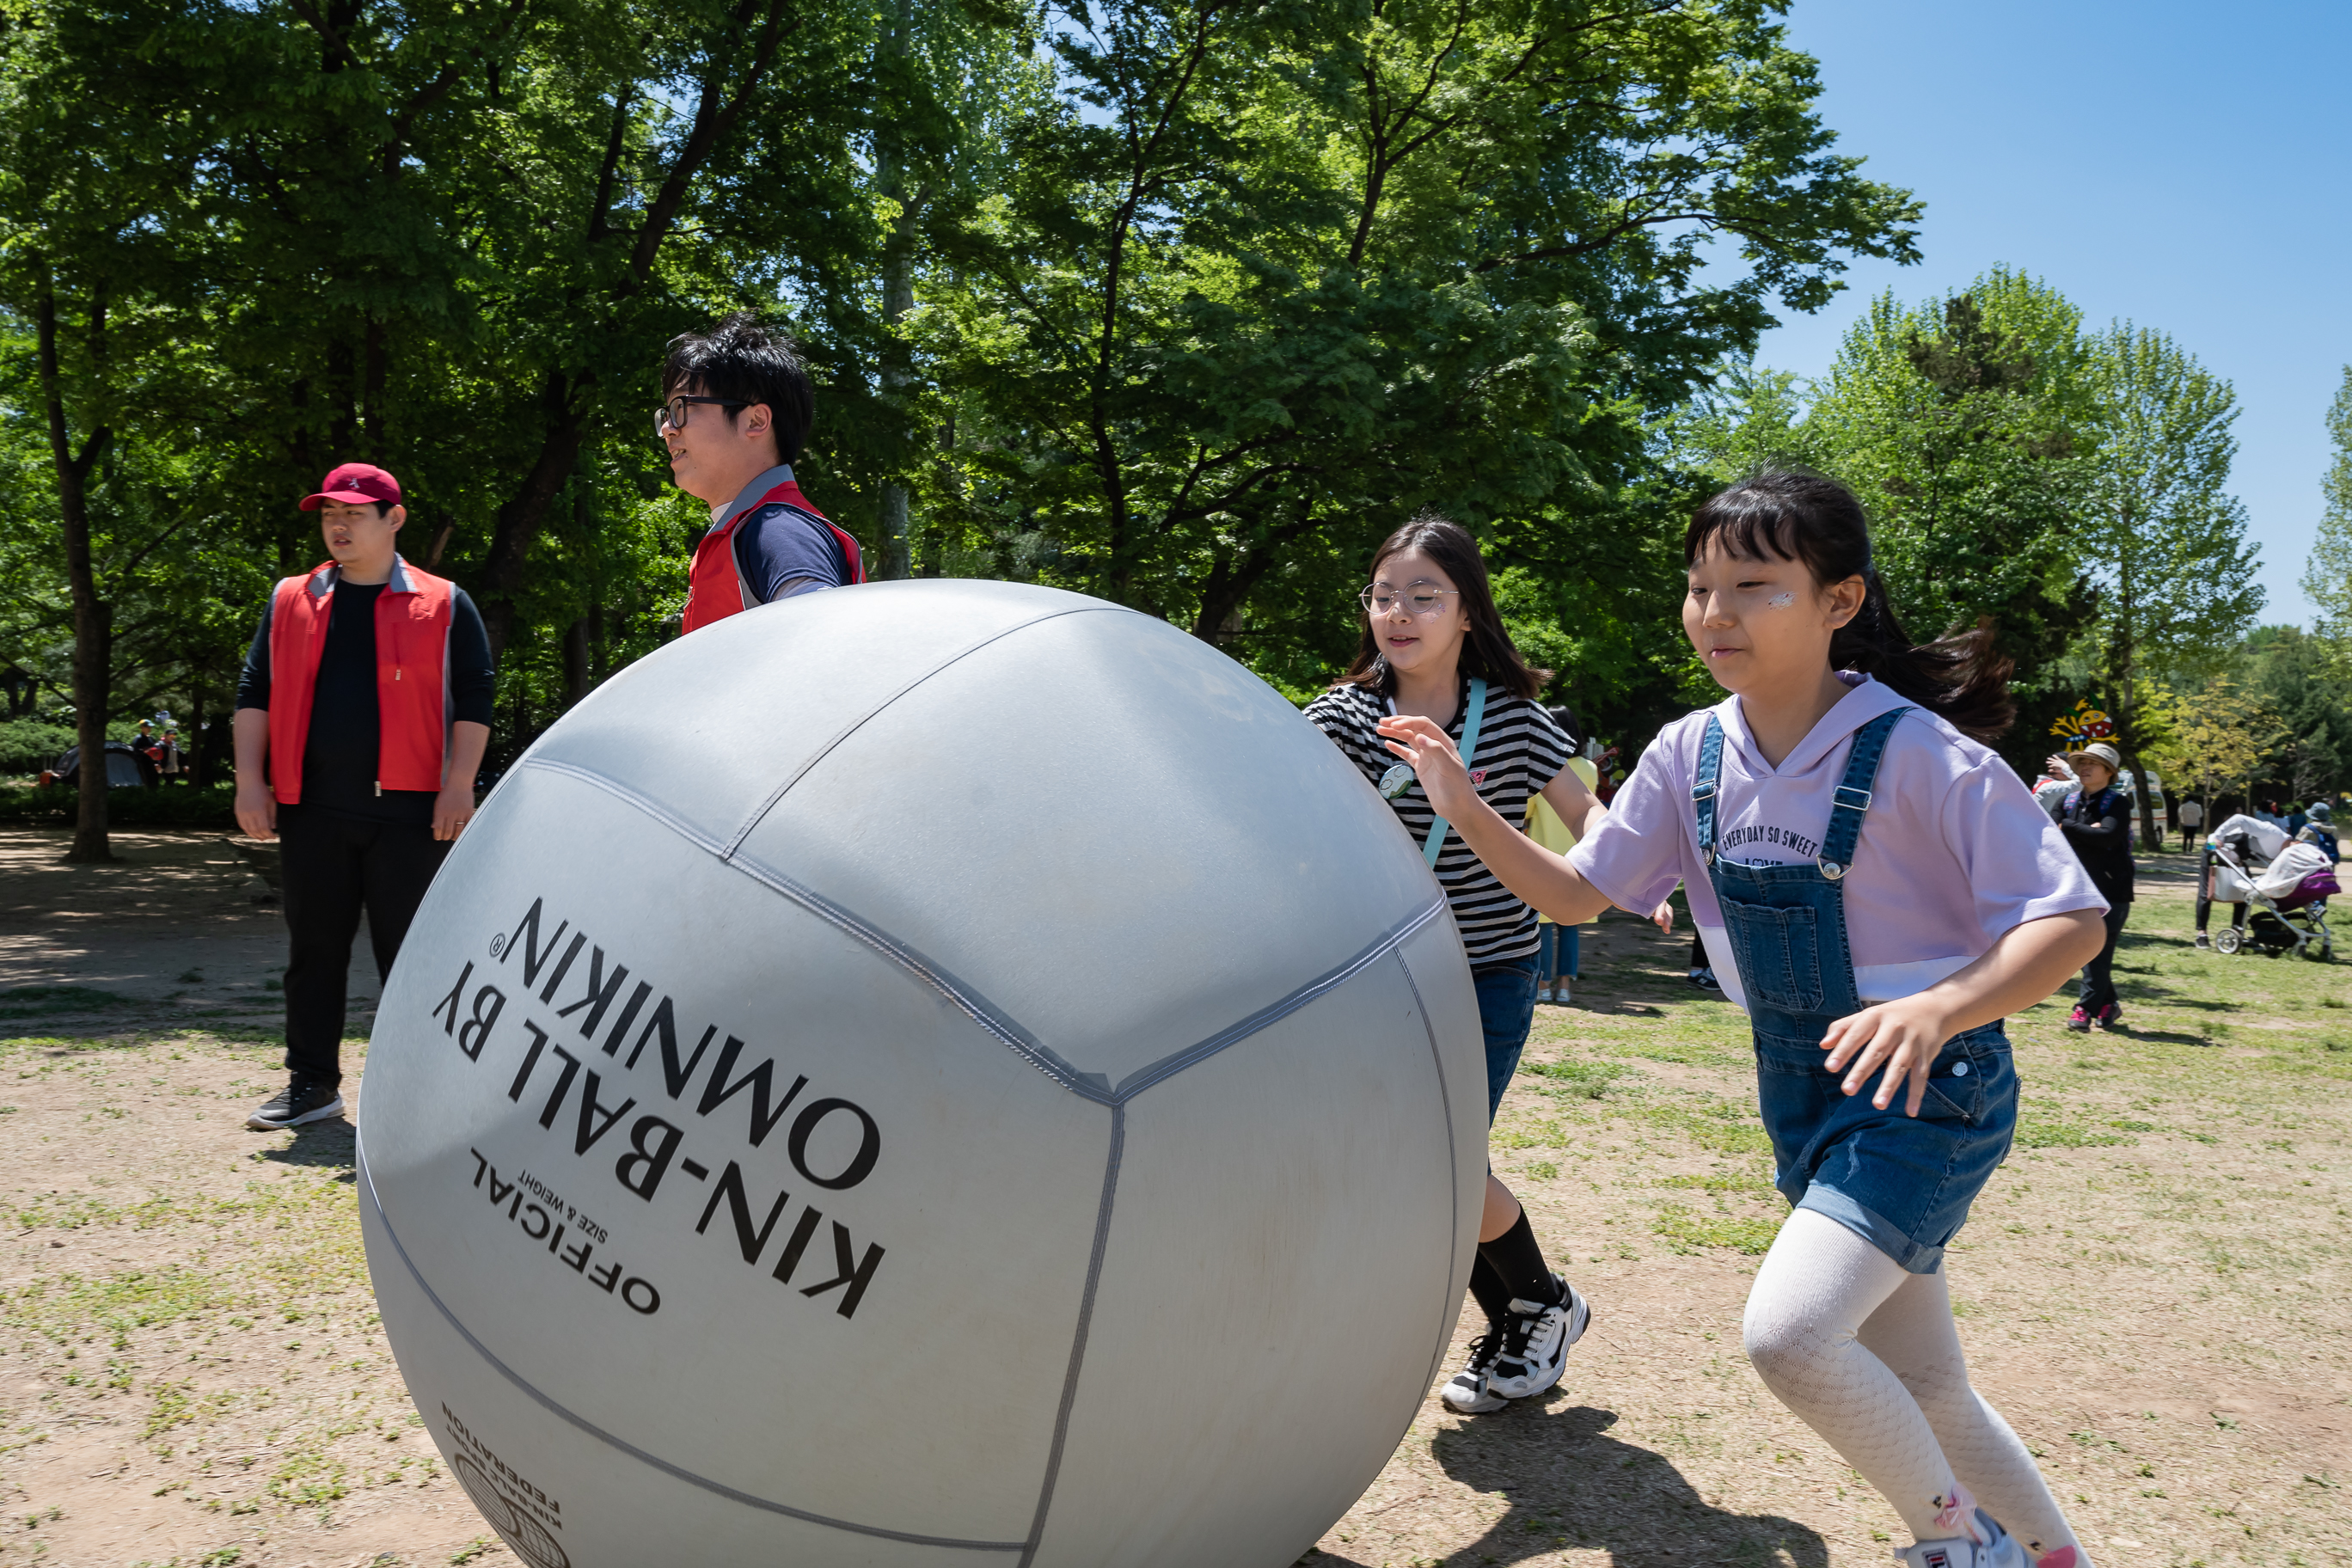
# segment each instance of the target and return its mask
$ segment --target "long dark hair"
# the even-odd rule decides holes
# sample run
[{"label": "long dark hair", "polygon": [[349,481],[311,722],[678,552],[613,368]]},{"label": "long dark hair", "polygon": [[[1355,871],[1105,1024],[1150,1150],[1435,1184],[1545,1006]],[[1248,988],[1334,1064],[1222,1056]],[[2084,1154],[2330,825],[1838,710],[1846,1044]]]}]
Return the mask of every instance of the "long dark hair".
[{"label": "long dark hair", "polygon": [[1867,517],[1853,491],[1833,479],[1801,469],[1765,469],[1742,479],[1704,501],[1685,531],[1684,549],[1687,567],[1712,543],[1730,554],[1760,561],[1770,556],[1804,563],[1817,586],[1824,587],[1858,575],[1865,581],[1864,599],[1854,618],[1832,633],[1828,653],[1831,668],[1868,673],[1907,700],[1944,718],[1962,732],[1989,744],[2011,727],[2016,708],[2007,685],[2014,662],[1998,654],[1990,624],[1915,646],[1893,615],[1883,580],[1873,564]]},{"label": "long dark hair", "polygon": [[[1513,644],[1495,605],[1486,567],[1475,542],[1466,529],[1433,511],[1425,510],[1388,536],[1374,554],[1367,581],[1377,580],[1384,562],[1402,552],[1420,552],[1436,562],[1455,584],[1470,623],[1458,660],[1461,674],[1485,679],[1490,687],[1532,700],[1551,678],[1552,671],[1528,667]],[[1393,695],[1393,673],[1379,647],[1369,611],[1361,612],[1360,649],[1341,680],[1385,695]]]}]

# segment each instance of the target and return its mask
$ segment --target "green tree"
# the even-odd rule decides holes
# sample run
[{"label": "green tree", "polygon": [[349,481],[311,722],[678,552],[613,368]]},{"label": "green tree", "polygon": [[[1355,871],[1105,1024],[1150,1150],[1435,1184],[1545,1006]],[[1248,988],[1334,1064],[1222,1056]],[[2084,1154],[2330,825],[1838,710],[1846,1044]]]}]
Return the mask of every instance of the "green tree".
[{"label": "green tree", "polygon": [[2288,625],[2261,627],[2243,645],[2251,686],[2276,722],[2263,758],[2263,773],[2287,797],[2303,804],[2352,784],[2352,702],[2347,700],[2336,652],[2329,640]]},{"label": "green tree", "polygon": [[2212,826],[2215,795],[2234,787],[2251,794],[2252,784],[2278,730],[2275,717],[2258,694],[2245,690],[2232,675],[2222,673],[2210,676],[2196,689],[2158,688],[2149,693],[2151,738],[2146,754],[2183,792],[2193,792],[2208,807],[2207,826]]},{"label": "green tree", "polygon": [[2135,774],[2144,845],[2158,848],[2161,834],[2138,756],[2144,737],[2137,698],[2142,677],[2211,667],[2252,624],[2263,601],[2243,506],[2228,489],[2237,411],[2233,390],[2164,334],[2122,322],[2090,341],[2085,376],[2098,405],[2095,443],[2084,468],[2076,547],[2098,590],[2100,675],[2125,761]]},{"label": "green tree", "polygon": [[2325,632],[2339,644],[2352,637],[2352,365],[2347,365],[2326,419],[2334,456],[2322,479],[2322,515],[2301,583],[2305,591],[2321,609]]},{"label": "green tree", "polygon": [[70,632],[70,689],[82,759],[76,831],[68,859],[110,859],[103,752],[122,653],[152,657],[152,643],[189,605],[172,572],[189,543],[190,512],[174,499],[187,475],[175,425],[189,405],[186,338],[202,309],[187,259],[188,188],[201,143],[183,120],[157,120],[148,110],[173,79],[177,62],[97,47],[107,26],[74,7],[30,5],[0,33],[0,303],[11,316],[4,342],[9,402],[35,411],[48,460],[37,481],[7,488],[16,507],[0,530],[0,554],[53,565],[16,613],[38,629]]},{"label": "green tree", "polygon": [[[1706,382],[1724,352],[1751,347],[1776,301],[1809,310],[1827,300],[1847,254],[1911,256],[1917,205],[1906,194],[1863,179],[1816,116],[1813,62],[1787,47],[1769,5],[1740,0],[1605,6],[1580,0],[1402,0],[1276,8],[1249,0],[1116,0],[1046,30],[1068,92],[1014,122],[1006,186],[918,291],[917,326],[954,428],[929,498],[947,546],[993,545],[1003,568],[1085,587],[1170,617],[1294,684],[1313,681],[1349,644],[1350,591],[1371,542],[1422,506],[1489,530],[1496,552],[1582,600],[1580,566],[1633,565],[1654,584],[1664,509],[1629,494],[1657,465],[1643,423]],[[1700,265],[1718,237],[1748,264],[1736,282]]]},{"label": "green tree", "polygon": [[1932,637],[1989,619],[2025,694],[2040,693],[2056,679],[2055,663],[2097,613],[2096,595],[2079,571],[2074,527],[2095,428],[2076,308],[2045,283],[1998,268],[1954,296],[1907,309],[1885,294],[1850,331],[1803,424],[1804,440],[1827,470],[1855,486],[1874,516],[1875,557],[1898,613],[1915,637]]}]

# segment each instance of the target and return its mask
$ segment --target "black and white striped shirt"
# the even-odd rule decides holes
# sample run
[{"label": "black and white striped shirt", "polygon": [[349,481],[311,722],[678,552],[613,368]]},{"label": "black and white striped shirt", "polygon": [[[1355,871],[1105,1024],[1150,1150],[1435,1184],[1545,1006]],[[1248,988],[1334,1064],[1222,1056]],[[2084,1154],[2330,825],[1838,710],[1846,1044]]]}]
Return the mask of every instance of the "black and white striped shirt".
[{"label": "black and white striped shirt", "polygon": [[[1470,769],[1480,796],[1515,826],[1524,820],[1528,801],[1564,771],[1573,752],[1570,738],[1537,702],[1490,689]],[[1452,828],[1448,828],[1436,868],[1473,966],[1512,962],[1534,955],[1538,947],[1536,913],[1502,885]],[[1307,707],[1306,713],[1375,784],[1398,759],[1385,750],[1375,727],[1388,710],[1386,699],[1365,688],[1345,685],[1333,689]],[[1390,804],[1418,849],[1425,842],[1434,814],[1417,781]],[[1467,680],[1460,706],[1447,731],[1458,747],[1467,707]]]}]

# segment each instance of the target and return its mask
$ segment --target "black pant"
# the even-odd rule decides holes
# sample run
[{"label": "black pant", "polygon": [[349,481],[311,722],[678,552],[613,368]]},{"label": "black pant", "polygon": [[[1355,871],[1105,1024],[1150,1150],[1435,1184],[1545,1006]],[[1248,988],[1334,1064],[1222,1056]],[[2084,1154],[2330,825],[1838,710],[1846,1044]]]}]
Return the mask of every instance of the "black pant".
[{"label": "black pant", "polygon": [[286,977],[287,1047],[284,1066],[290,1071],[339,1083],[348,973],[357,927],[364,908],[380,979],[387,978],[406,931],[448,847],[425,826],[373,822],[298,807],[279,808],[284,905],[291,940]]},{"label": "black pant", "polygon": [[2105,940],[2101,951],[2082,971],[2083,983],[2078,996],[2078,1007],[2095,1017],[2109,1005],[2117,1004],[2118,997],[2112,977],[2112,965],[2117,944],[2129,913],[2129,902],[2111,906],[2105,918]]},{"label": "black pant", "polygon": [[[2201,936],[2207,932],[2213,902],[2212,895],[2218,867],[2211,851],[2209,847],[2200,857],[2200,879],[2194,913],[2195,931]],[[2245,922],[2246,904],[2242,901],[2230,903],[2231,926],[2242,928]]]}]

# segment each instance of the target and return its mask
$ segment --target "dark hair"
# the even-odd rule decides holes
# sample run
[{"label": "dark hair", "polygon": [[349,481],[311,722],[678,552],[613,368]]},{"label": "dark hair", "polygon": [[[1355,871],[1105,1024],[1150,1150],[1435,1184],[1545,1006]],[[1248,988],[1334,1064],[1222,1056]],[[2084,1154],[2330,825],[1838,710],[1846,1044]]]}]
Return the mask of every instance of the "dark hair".
[{"label": "dark hair", "polygon": [[[688,387],[746,406],[761,403],[769,406],[779,462],[792,463],[800,458],[813,423],[813,389],[803,362],[787,335],[765,327],[749,311],[733,311],[704,332],[683,334],[670,342],[663,368],[661,391],[666,398]],[[728,409],[730,425],[739,411]]]},{"label": "dark hair", "polygon": [[1762,561],[1769,556],[1804,563],[1817,586],[1825,587],[1858,575],[1864,580],[1864,600],[1853,618],[1832,634],[1827,656],[1832,668],[1868,673],[1907,700],[1942,717],[1965,734],[1989,744],[2011,727],[2016,709],[2007,684],[2014,663],[1997,653],[1990,623],[1922,645],[1914,645],[1892,613],[1884,582],[1873,564],[1867,517],[1853,491],[1833,479],[1801,469],[1765,469],[1742,479],[1704,501],[1685,531],[1684,549],[1687,567],[1712,543],[1732,555]]},{"label": "dark hair", "polygon": [[[1368,579],[1376,579],[1382,564],[1393,555],[1417,551],[1433,558],[1454,582],[1471,621],[1460,656],[1460,671],[1517,697],[1532,699],[1551,678],[1551,671],[1529,668],[1512,643],[1494,602],[1486,567],[1475,539],[1460,525],[1433,511],[1423,511],[1390,535],[1374,553]],[[1386,695],[1393,693],[1393,675],[1372,631],[1370,611],[1361,611],[1360,650],[1340,682],[1363,687]]]},{"label": "dark hair", "polygon": [[1570,739],[1572,748],[1581,749],[1584,739],[1576,714],[1570,706],[1563,703],[1548,708],[1549,715]]}]

